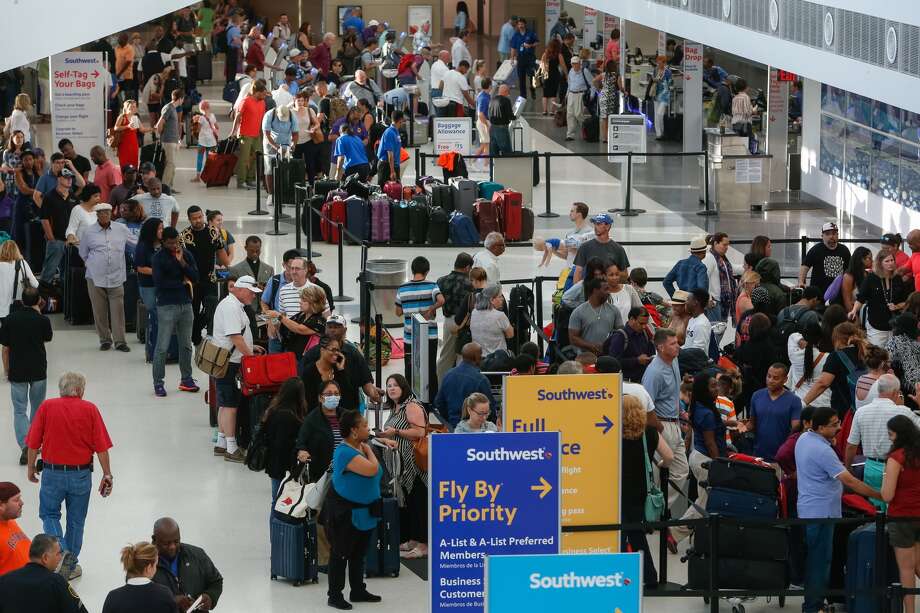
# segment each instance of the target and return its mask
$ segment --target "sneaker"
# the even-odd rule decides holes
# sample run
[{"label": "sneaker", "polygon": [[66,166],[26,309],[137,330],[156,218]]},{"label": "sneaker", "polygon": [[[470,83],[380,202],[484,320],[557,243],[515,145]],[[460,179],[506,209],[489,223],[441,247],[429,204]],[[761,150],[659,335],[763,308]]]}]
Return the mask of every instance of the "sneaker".
[{"label": "sneaker", "polygon": [[167,393],[163,384],[154,384],[154,392],[157,397],[166,397]]},{"label": "sneaker", "polygon": [[76,564],[71,571],[68,578],[71,581],[78,578],[82,575],[82,569],[80,565]]},{"label": "sneaker", "polygon": [[365,602],[374,603],[381,602],[382,600],[381,596],[375,595],[365,590],[363,593],[359,593],[351,592],[349,599],[352,602]]},{"label": "sneaker", "polygon": [[110,350],[112,346],[112,342],[110,341],[102,341],[104,342],[100,342],[100,350],[102,351],[106,351]]},{"label": "sneaker", "polygon": [[19,460],[19,466],[23,466],[27,465],[28,455],[28,447],[23,447],[21,453]]},{"label": "sneaker", "polygon": [[329,597],[327,601],[328,606],[336,609],[343,610],[351,610],[353,606],[340,595],[336,597]]},{"label": "sneaker", "polygon": [[70,552],[65,552],[62,558],[61,563],[57,571],[57,573],[66,579],[68,579],[75,570],[77,566],[77,558]]},{"label": "sneaker", "polygon": [[129,346],[125,343],[119,343],[115,345],[115,349],[118,351],[123,352],[130,352],[131,350]]},{"label": "sneaker", "polygon": [[266,199],[266,206],[272,206],[273,204],[273,198],[271,194],[269,194]]},{"label": "sneaker", "polygon": [[245,463],[246,455],[242,448],[238,448],[235,452],[231,453],[227,452],[224,457],[224,460],[227,461],[237,463]]},{"label": "sneaker", "polygon": [[213,449],[213,452],[215,456],[224,456],[228,453],[225,447],[220,447],[215,445]]},{"label": "sneaker", "polygon": [[200,389],[195,379],[191,378],[182,379],[178,387],[179,391],[190,392],[194,393],[199,391]]}]

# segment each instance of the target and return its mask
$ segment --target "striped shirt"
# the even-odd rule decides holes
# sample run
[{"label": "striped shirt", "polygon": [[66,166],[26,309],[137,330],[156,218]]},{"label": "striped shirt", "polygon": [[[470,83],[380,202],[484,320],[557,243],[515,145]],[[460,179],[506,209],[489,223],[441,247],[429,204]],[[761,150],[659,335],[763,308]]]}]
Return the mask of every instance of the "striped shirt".
[{"label": "striped shirt", "polygon": [[[733,401],[727,397],[723,396],[718,396],[715,403],[716,407],[721,415],[723,422],[736,419],[736,411]],[[726,428],[725,438],[727,443],[732,444],[730,431]]]},{"label": "striped shirt", "polygon": [[302,286],[295,286],[293,282],[287,283],[280,288],[277,299],[279,310],[290,317],[300,312],[300,293],[302,289],[315,285],[308,281]]},{"label": "striped shirt", "polygon": [[[421,313],[431,308],[435,303],[441,292],[436,282],[427,280],[410,281],[401,285],[397,290],[395,304],[402,309],[404,318],[404,344],[412,344],[412,316],[417,313]],[[438,331],[436,326],[429,326],[429,339],[438,339]]]},{"label": "striped shirt", "polygon": [[907,416],[916,426],[920,427],[920,419],[911,410],[904,406],[895,404],[890,398],[877,398],[872,402],[862,407],[855,412],[847,443],[862,447],[863,453],[867,458],[876,458],[884,461],[891,448],[891,442],[889,438],[887,424],[890,419],[897,415]]}]

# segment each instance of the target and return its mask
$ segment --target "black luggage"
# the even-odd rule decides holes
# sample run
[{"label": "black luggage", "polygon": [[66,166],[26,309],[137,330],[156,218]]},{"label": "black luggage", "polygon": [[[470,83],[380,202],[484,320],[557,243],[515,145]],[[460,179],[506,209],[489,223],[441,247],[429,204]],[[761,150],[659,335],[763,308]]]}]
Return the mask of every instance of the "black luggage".
[{"label": "black luggage", "polygon": [[[786,561],[775,561],[755,560],[736,558],[720,558],[718,562],[718,588],[723,589],[756,590],[774,590],[785,589],[789,586],[788,567]],[[693,589],[709,589],[709,577],[710,559],[705,556],[691,555],[688,560],[688,588]]]},{"label": "black luggage", "polygon": [[[788,559],[788,532],[786,528],[774,526],[752,524],[747,526],[733,521],[721,521],[719,525],[719,556],[724,557],[743,558],[753,560],[767,560],[782,561]],[[703,525],[695,530],[692,549],[695,553],[708,555],[711,549],[709,525]]]},{"label": "black luggage", "polygon": [[317,530],[316,521],[312,518],[294,523],[288,523],[274,514],[270,521],[271,579],[275,580],[280,577],[293,581],[295,587],[307,582],[318,583]]},{"label": "black luggage", "polygon": [[126,276],[126,280],[124,284],[124,296],[123,300],[126,332],[129,333],[136,332],[137,326],[137,310],[136,305],[139,300],[139,291],[137,275],[135,271],[129,271]]},{"label": "black luggage", "polygon": [[428,222],[428,241],[430,245],[446,245],[449,238],[449,214],[439,207],[435,207],[431,209]]},{"label": "black luggage", "polygon": [[85,269],[82,265],[82,261],[76,254],[76,249],[69,246],[65,260],[64,296],[64,312],[66,321],[72,325],[88,325],[93,323],[94,319],[85,276]]},{"label": "black luggage", "polygon": [[360,241],[369,241],[371,221],[370,208],[367,200],[363,198],[355,196],[351,196],[345,200],[346,210],[346,228],[349,234],[345,235],[346,244],[359,244],[349,235],[353,235]]},{"label": "black luggage", "polygon": [[708,462],[708,477],[705,485],[709,487],[724,488],[754,493],[776,498],[778,493],[779,482],[773,469],[759,466],[746,462],[736,461],[726,458],[717,458]]},{"label": "black luggage", "polygon": [[321,240],[321,216],[316,213],[321,213],[323,205],[325,201],[325,196],[320,194],[314,194],[309,201],[309,208],[302,209],[301,220],[302,230],[305,236],[308,231],[308,226],[313,226],[309,229],[312,234],[312,240]]},{"label": "black luggage", "polygon": [[408,243],[410,240],[410,224],[411,210],[408,202],[403,201],[395,204],[391,207],[390,231],[391,229],[390,243]]},{"label": "black luggage", "polygon": [[400,541],[400,511],[396,498],[382,498],[383,516],[378,523],[377,527],[371,532],[365,564],[365,574],[369,577],[378,577],[387,576],[398,577],[400,570],[400,553],[399,549]]},{"label": "black luggage", "polygon": [[[424,244],[427,239],[427,231],[429,215],[428,207],[414,202],[408,206],[409,218],[409,233],[411,240],[414,244]],[[392,233],[393,224],[391,222],[391,240],[393,240]]]},{"label": "black luggage", "polygon": [[729,517],[745,518],[749,517],[774,518],[778,517],[778,506],[776,498],[753,493],[723,488],[715,487],[710,490],[705,510],[709,513],[717,513]]},{"label": "black luggage", "polygon": [[586,142],[595,143],[599,141],[600,123],[599,118],[595,115],[591,115],[585,119],[582,128],[582,137]]},{"label": "black luggage", "polygon": [[662,139],[665,140],[677,142],[681,142],[683,134],[683,114],[665,114],[663,122],[664,124]]},{"label": "black luggage", "polygon": [[313,186],[313,192],[315,196],[321,196],[325,198],[329,192],[339,187],[339,181],[328,179],[315,179]]},{"label": "black luggage", "polygon": [[147,310],[142,300],[137,300],[136,304],[135,325],[135,331],[138,342],[143,343],[145,342],[147,329]]},{"label": "black luggage", "polygon": [[203,51],[199,51],[194,58],[196,73],[196,77],[197,81],[210,81],[213,77],[213,59],[210,51],[205,50]]},{"label": "black luggage", "polygon": [[449,214],[453,211],[455,207],[454,203],[453,190],[452,186],[441,184],[431,184],[425,188],[430,189],[431,199],[431,204],[436,207],[440,207]]},{"label": "black luggage", "polygon": [[152,143],[142,146],[140,153],[140,163],[153,162],[155,169],[157,178],[162,178],[166,162],[165,157],[165,152],[158,141]]}]

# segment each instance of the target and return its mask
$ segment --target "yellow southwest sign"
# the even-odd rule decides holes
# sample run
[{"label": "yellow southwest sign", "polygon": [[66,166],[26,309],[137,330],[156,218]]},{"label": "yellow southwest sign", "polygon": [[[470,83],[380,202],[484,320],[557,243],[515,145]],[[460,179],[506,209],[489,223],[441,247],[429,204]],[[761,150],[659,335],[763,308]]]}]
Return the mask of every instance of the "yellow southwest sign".
[{"label": "yellow southwest sign", "polygon": [[621,429],[622,387],[620,374],[585,374],[581,375],[520,376],[506,377],[504,381],[503,425],[506,432],[560,431],[562,438],[561,452],[562,526],[600,527],[596,531],[563,532],[562,544],[564,553],[614,553],[619,551],[619,533],[601,527],[620,522]]}]

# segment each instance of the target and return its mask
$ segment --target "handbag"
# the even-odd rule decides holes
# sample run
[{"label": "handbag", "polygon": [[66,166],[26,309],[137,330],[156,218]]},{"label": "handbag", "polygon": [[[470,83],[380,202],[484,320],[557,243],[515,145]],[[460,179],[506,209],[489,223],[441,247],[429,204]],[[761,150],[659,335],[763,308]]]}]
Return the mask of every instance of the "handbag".
[{"label": "handbag", "polygon": [[545,79],[545,68],[543,62],[540,63],[538,68],[532,77],[531,80],[532,87],[535,89],[542,87]]},{"label": "handbag", "polygon": [[332,480],[332,470],[331,465],[328,470],[315,482],[306,484],[305,487],[304,499],[307,506],[311,509],[316,510],[320,510],[331,486]]},{"label": "handbag", "polygon": [[[322,144],[325,140],[325,136],[322,131],[321,126],[317,126],[317,127],[311,134],[311,139],[314,144]],[[309,109],[309,115],[312,123],[314,116],[312,109]]]},{"label": "handbag", "polygon": [[255,472],[262,472],[267,468],[268,450],[268,440],[264,424],[261,424],[254,436],[246,454],[245,465],[251,470]]},{"label": "handbag", "polygon": [[651,465],[647,451],[647,443],[644,431],[642,434],[643,452],[647,493],[644,504],[644,510],[645,520],[652,522],[659,521],[663,515],[665,506],[664,496],[662,492],[654,481],[652,473]]},{"label": "handbag", "polygon": [[304,473],[308,473],[308,464],[303,464],[296,477],[292,471],[287,472],[278,489],[273,510],[287,520],[306,519],[309,509],[306,500],[306,487],[315,484],[305,483],[303,479]]},{"label": "handbag", "polygon": [[424,427],[425,431],[425,435],[421,438],[414,441],[413,444],[414,460],[417,467],[424,472],[428,472],[429,463],[428,460],[429,452],[428,448],[429,444],[429,435],[432,433],[448,433],[447,427],[442,424],[432,425],[428,419],[427,412],[425,416],[426,423]]},{"label": "handbag", "polygon": [[[235,345],[228,349],[222,348],[215,343],[212,337],[204,337],[195,349],[195,364],[197,368],[207,375],[217,378],[223,378],[229,369],[230,359],[235,349]],[[240,331],[242,335],[246,328]]]},{"label": "handbag", "polygon": [[294,352],[285,352],[283,353],[243,356],[240,366],[241,382],[241,391],[244,396],[252,396],[257,394],[277,391],[286,380],[297,375],[297,361]]}]

